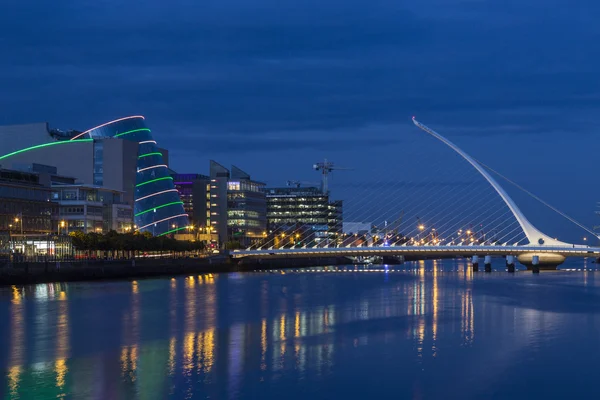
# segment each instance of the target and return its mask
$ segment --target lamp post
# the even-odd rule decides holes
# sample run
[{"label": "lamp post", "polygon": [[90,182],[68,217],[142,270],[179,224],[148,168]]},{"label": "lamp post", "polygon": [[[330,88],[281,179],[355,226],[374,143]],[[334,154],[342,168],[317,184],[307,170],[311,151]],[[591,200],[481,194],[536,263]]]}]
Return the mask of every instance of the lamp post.
[{"label": "lamp post", "polygon": [[[60,223],[60,228],[63,228],[62,229],[65,234],[68,232],[64,231],[64,230],[66,226],[66,222],[63,220],[61,220]],[[60,229],[59,230],[59,234],[61,233],[61,229]]]},{"label": "lamp post", "polygon": [[20,221],[20,227],[21,235],[23,235],[23,225],[22,214],[20,214],[20,217],[22,218],[16,217],[15,218],[15,223],[19,223]]},{"label": "lamp post", "polygon": [[418,226],[419,232],[417,239],[418,245],[421,240],[421,233],[425,230],[425,226],[423,224],[419,224]]}]

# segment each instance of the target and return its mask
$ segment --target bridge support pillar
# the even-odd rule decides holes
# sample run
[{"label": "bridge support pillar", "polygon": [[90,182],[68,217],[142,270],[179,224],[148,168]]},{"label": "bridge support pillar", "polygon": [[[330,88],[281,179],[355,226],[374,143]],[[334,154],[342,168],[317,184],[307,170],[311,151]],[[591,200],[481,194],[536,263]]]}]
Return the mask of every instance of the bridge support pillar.
[{"label": "bridge support pillar", "polygon": [[536,255],[532,257],[532,272],[534,273],[538,273],[540,272],[539,263],[539,256]]},{"label": "bridge support pillar", "polygon": [[492,272],[491,263],[491,256],[487,255],[486,255],[484,259],[484,266],[485,272]]},{"label": "bridge support pillar", "polygon": [[506,263],[507,269],[509,273],[514,273],[515,271],[515,260],[514,256],[510,255],[509,254],[506,258]]},{"label": "bridge support pillar", "polygon": [[565,261],[565,256],[555,253],[523,253],[517,257],[519,262],[527,267],[527,269],[537,273],[541,270],[554,270]]},{"label": "bridge support pillar", "polygon": [[472,256],[472,260],[473,272],[478,272],[479,270],[479,259],[477,255],[473,255],[475,256]]}]

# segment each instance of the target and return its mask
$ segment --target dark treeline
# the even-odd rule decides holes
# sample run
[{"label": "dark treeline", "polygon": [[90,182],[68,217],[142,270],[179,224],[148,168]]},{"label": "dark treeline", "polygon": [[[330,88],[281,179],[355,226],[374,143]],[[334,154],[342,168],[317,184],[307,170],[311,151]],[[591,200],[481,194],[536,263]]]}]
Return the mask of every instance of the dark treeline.
[{"label": "dark treeline", "polygon": [[77,231],[70,234],[74,248],[78,251],[122,251],[127,252],[154,251],[171,251],[176,252],[197,251],[204,250],[205,246],[204,242],[198,241],[183,241],[164,236],[155,237],[148,233],[128,233],[120,234],[114,231],[103,234],[93,232],[87,233]]}]

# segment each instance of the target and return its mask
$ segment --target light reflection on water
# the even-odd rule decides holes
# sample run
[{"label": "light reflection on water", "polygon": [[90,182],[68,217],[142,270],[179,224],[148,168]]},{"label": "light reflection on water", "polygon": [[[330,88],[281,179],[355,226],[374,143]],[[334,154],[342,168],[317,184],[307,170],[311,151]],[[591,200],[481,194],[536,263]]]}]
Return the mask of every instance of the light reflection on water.
[{"label": "light reflection on water", "polygon": [[[217,274],[127,282],[52,284],[0,289],[0,311],[7,321],[0,329],[0,337],[7,345],[1,357],[5,373],[4,398],[16,399],[59,398],[124,399],[237,398],[336,398],[365,398],[381,396],[420,398],[441,398],[451,392],[467,397],[525,398],[539,394],[592,397],[598,391],[581,376],[589,370],[590,379],[600,352],[600,291],[594,272],[556,272],[534,276],[529,273],[474,273],[463,260],[411,262],[401,266],[373,267],[377,272],[356,272],[354,267],[314,268],[312,272]],[[545,378],[559,370],[584,382],[573,388]],[[531,386],[539,379],[545,386]]]}]

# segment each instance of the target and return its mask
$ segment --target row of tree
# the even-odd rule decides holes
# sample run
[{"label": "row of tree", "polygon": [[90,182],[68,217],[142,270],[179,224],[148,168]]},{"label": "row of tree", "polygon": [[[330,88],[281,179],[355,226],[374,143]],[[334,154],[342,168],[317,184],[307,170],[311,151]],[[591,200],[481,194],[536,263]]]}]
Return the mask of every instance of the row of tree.
[{"label": "row of tree", "polygon": [[156,237],[147,232],[141,233],[127,233],[121,234],[113,231],[103,234],[93,232],[87,233],[79,231],[69,233],[72,239],[72,243],[76,250],[85,251],[156,251],[169,251],[180,252],[205,250],[205,243],[200,241],[181,241],[165,236],[160,236]]}]

